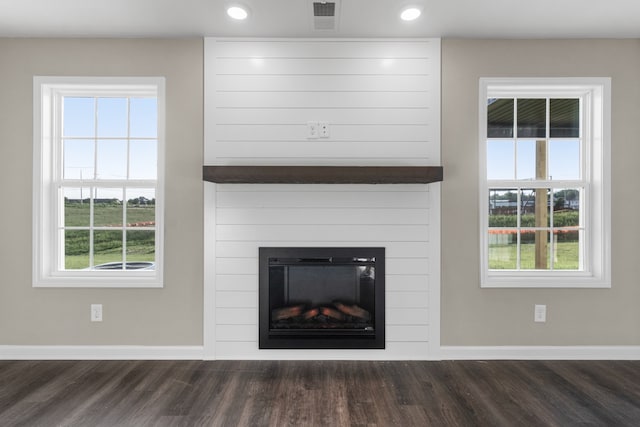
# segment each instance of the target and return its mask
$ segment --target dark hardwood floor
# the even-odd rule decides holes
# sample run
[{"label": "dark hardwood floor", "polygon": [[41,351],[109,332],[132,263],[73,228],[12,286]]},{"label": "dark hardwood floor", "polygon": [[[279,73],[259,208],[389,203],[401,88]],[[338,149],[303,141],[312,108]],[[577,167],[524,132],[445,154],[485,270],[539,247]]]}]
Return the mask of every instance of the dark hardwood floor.
[{"label": "dark hardwood floor", "polygon": [[412,362],[311,361],[0,361],[0,426],[197,426],[204,425],[227,426],[565,426],[640,426],[640,362],[616,361],[474,361]]}]

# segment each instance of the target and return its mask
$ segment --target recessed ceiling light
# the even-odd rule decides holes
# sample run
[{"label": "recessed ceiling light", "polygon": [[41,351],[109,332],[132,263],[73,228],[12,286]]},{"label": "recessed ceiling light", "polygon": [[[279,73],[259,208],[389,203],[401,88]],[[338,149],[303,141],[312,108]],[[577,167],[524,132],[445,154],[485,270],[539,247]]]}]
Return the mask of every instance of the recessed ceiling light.
[{"label": "recessed ceiling light", "polygon": [[401,11],[401,12],[400,16],[402,20],[407,21],[412,21],[418,18],[421,14],[421,9],[415,6],[410,6],[405,8]]},{"label": "recessed ceiling light", "polygon": [[247,18],[248,16],[248,10],[244,7],[236,5],[237,6],[232,6],[227,9],[227,12],[228,16],[236,20],[243,20]]}]

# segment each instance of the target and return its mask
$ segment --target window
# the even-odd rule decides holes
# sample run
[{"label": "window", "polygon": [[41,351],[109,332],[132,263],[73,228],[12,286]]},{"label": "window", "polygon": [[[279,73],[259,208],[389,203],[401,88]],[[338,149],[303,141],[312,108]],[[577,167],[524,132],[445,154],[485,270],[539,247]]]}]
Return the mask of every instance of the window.
[{"label": "window", "polygon": [[110,78],[34,77],[34,213],[33,278],[34,286],[93,287],[162,287],[164,87],[164,78]]},{"label": "window", "polygon": [[516,79],[497,79],[488,78],[480,80],[480,145],[481,287],[610,287],[610,78]]}]

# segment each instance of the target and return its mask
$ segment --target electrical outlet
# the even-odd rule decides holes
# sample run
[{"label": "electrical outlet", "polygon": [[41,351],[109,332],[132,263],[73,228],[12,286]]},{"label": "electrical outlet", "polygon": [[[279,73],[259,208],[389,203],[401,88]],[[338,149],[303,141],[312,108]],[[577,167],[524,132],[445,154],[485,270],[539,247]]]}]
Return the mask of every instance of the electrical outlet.
[{"label": "electrical outlet", "polygon": [[320,122],[318,125],[319,133],[319,137],[322,138],[329,138],[329,124],[325,122]]},{"label": "electrical outlet", "polygon": [[102,304],[91,304],[91,321],[94,322],[102,322],[103,318],[103,313]]},{"label": "electrical outlet", "polygon": [[534,322],[546,322],[546,305],[535,305],[534,308]]},{"label": "electrical outlet", "polygon": [[319,138],[319,129],[318,131],[319,126],[318,122],[307,122],[307,139],[315,139]]}]

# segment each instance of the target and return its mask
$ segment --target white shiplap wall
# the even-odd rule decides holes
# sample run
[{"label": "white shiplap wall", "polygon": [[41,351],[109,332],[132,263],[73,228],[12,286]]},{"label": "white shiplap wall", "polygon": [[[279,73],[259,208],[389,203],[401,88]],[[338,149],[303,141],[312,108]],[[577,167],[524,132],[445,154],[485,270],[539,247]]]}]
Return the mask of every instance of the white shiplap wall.
[{"label": "white shiplap wall", "polygon": [[[226,359],[268,358],[335,359],[435,359],[439,343],[440,185],[220,185],[205,184],[205,351],[209,358]],[[439,165],[440,44],[438,39],[385,40],[267,39],[205,39],[205,165]],[[386,246],[387,288],[386,350],[307,350],[301,351],[259,350],[257,345],[258,253],[259,246]],[[329,123],[331,138],[311,140],[306,138],[308,121]]]}]

